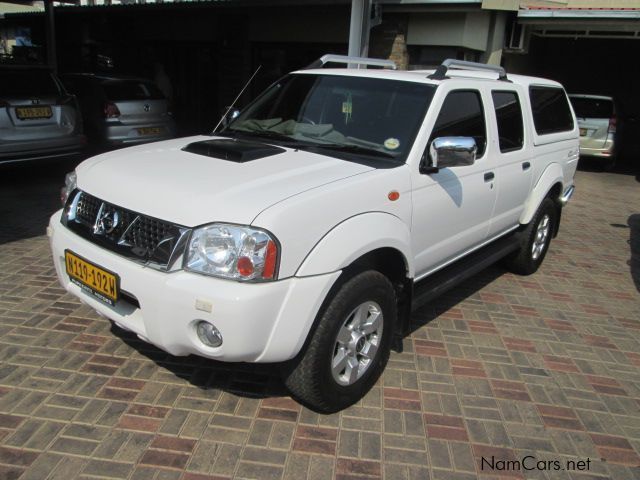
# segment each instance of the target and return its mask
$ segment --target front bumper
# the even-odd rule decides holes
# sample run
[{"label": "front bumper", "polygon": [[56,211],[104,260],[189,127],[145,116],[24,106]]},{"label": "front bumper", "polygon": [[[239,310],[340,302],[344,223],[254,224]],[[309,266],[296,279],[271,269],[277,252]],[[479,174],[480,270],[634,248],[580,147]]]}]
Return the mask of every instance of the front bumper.
[{"label": "front bumper", "polygon": [[[135,333],[142,339],[174,355],[194,354],[222,361],[277,362],[293,358],[301,349],[321,304],[340,272],[304,278],[294,277],[274,282],[251,284],[235,282],[182,271],[167,273],[156,271],[101,248],[74,234],[60,223],[61,210],[51,217],[48,231],[57,275],[63,287],[69,292],[121,327]],[[113,307],[100,301],[71,282],[65,271],[64,252],[66,248],[94,263],[119,275],[121,290],[137,300],[139,307],[123,298]],[[199,320],[205,320],[215,325],[224,337],[222,345],[215,348],[204,345],[197,337],[195,323]]]}]

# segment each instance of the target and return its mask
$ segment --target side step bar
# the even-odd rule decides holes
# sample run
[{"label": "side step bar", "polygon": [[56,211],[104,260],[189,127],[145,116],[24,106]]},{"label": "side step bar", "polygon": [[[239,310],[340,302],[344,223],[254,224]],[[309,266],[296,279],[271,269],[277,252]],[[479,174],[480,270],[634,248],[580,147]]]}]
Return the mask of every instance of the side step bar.
[{"label": "side step bar", "polygon": [[478,273],[507,255],[517,250],[520,245],[520,237],[516,231],[470,254],[458,261],[438,271],[414,285],[412,299],[412,311],[416,310],[427,303],[468,278]]}]

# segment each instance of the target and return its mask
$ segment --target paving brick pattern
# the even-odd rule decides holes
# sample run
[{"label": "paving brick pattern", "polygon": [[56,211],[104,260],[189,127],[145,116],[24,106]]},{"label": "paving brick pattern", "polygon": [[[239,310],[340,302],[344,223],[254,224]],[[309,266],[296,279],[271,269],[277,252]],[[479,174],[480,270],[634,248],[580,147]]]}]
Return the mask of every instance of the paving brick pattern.
[{"label": "paving brick pattern", "polygon": [[[383,377],[360,403],[335,415],[318,415],[288,398],[273,366],[227,365],[193,357],[176,359],[115,327],[59,288],[44,235],[0,243],[0,479],[61,479],[80,478],[196,480],[236,478],[283,479],[434,479],[517,478],[556,479],[640,479],[640,184],[630,175],[578,172],[576,195],[565,211],[562,227],[539,274],[527,277],[513,276],[494,266],[413,315],[413,333],[404,340],[404,353],[393,353]],[[563,470],[506,468],[528,457],[528,467],[558,464]]]}]

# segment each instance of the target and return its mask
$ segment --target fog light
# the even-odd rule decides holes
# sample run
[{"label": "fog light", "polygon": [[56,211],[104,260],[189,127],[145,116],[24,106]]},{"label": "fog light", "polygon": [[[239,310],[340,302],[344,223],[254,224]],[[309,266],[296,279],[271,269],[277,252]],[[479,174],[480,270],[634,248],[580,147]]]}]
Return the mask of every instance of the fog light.
[{"label": "fog light", "polygon": [[219,347],[223,342],[222,336],[218,329],[213,325],[205,321],[200,320],[196,325],[196,330],[198,337],[202,343],[210,347]]}]

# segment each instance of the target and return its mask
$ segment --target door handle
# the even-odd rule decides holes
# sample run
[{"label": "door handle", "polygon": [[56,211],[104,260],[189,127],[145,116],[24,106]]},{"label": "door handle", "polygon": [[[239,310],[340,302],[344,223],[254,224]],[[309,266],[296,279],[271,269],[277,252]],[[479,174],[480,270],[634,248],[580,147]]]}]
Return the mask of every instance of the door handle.
[{"label": "door handle", "polygon": [[488,172],[484,174],[484,180],[485,182],[489,182],[493,180],[494,180],[495,177],[494,172]]},{"label": "door handle", "polygon": [[527,161],[522,163],[522,167],[523,171],[525,171],[529,169],[531,165],[530,162]]}]

